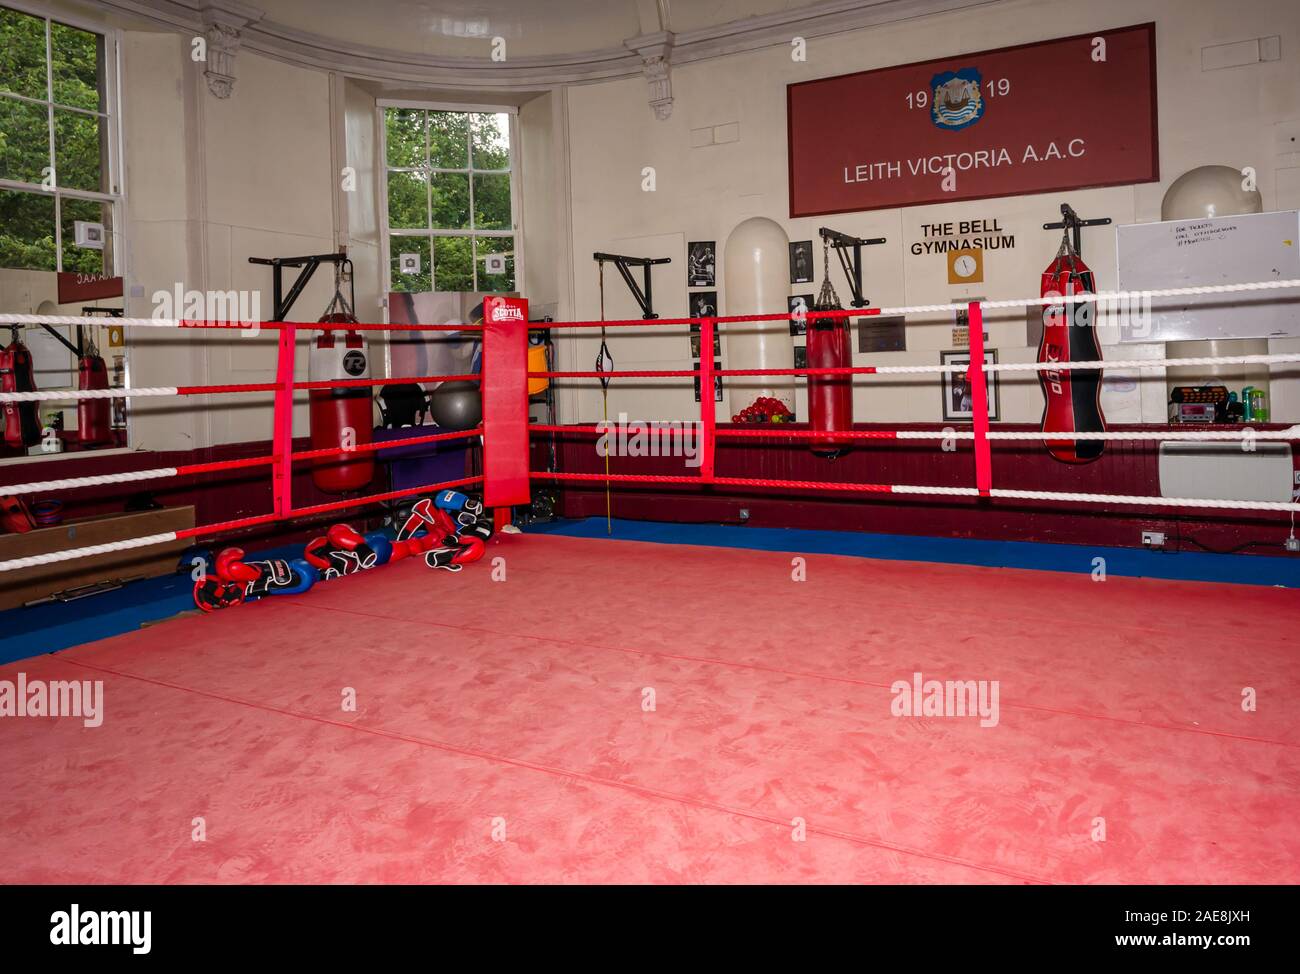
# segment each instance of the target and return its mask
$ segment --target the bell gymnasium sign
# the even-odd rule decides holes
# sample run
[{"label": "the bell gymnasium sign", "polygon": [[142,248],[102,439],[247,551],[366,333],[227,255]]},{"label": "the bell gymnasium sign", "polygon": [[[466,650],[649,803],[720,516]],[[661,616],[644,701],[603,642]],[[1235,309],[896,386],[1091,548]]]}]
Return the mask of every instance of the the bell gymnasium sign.
[{"label": "the bell gymnasium sign", "polygon": [[787,86],[791,217],[1158,181],[1154,24],[1141,25],[794,84]]}]

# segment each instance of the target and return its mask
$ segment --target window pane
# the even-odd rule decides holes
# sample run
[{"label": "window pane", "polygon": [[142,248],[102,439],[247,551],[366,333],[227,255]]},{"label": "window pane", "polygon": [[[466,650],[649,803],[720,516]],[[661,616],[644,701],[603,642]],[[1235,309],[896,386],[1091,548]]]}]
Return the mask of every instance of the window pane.
[{"label": "window pane", "polygon": [[41,194],[0,190],[0,267],[55,271],[56,267],[55,230],[55,197]]},{"label": "window pane", "polygon": [[47,109],[43,106],[0,97],[0,178],[42,185],[45,169],[49,168],[49,135]]},{"label": "window pane", "polygon": [[386,110],[386,137],[388,161],[389,166],[406,167],[416,167],[425,165],[425,111],[419,110],[390,108]]},{"label": "window pane", "polygon": [[[428,237],[413,237],[391,236],[390,241],[391,265],[391,289],[395,292],[427,292],[433,290],[431,282],[430,241]],[[404,273],[401,258],[402,254],[416,254],[420,260],[418,273]]]},{"label": "window pane", "polygon": [[433,173],[430,177],[432,193],[432,227],[438,229],[469,229],[469,175],[460,173]]},{"label": "window pane", "polygon": [[510,190],[510,174],[483,175],[477,173],[474,178],[475,229],[506,230],[512,229]]},{"label": "window pane", "polygon": [[471,251],[472,242],[470,237],[434,237],[434,290],[442,292],[449,291],[471,291],[475,290],[473,281]]},{"label": "window pane", "polygon": [[[112,268],[111,249],[112,245],[111,224],[111,205],[95,201],[75,199],[64,196],[61,202],[60,215],[62,227],[62,265],[64,271],[75,271],[85,273],[102,273]],[[104,224],[104,248],[100,249],[76,246],[75,238],[75,222],[79,220]]]},{"label": "window pane", "polygon": [[474,116],[473,139],[473,168],[480,170],[504,170],[509,168],[509,134],[508,115],[502,114],[478,114]]},{"label": "window pane", "polygon": [[51,22],[51,47],[54,102],[95,111],[104,111],[102,68],[103,62],[103,39],[98,35],[57,23]]},{"label": "window pane", "polygon": [[102,161],[106,147],[104,138],[106,126],[100,117],[77,112],[55,109],[56,178],[58,187],[107,192],[106,174]]},{"label": "window pane", "polygon": [[[514,240],[509,237],[475,237],[478,275],[478,290],[483,291],[502,292],[516,290],[515,275]],[[487,274],[485,257],[490,254],[506,254],[506,272],[502,274]]]},{"label": "window pane", "polygon": [[429,227],[427,184],[427,177],[421,172],[397,172],[389,171],[388,176],[388,207],[390,228],[399,229],[423,229]]},{"label": "window pane", "polygon": [[466,113],[443,112],[429,112],[430,164],[436,168],[468,168],[469,117]]},{"label": "window pane", "polygon": [[12,92],[34,98],[45,99],[47,95],[45,28],[43,20],[5,8],[0,7],[0,90]]}]

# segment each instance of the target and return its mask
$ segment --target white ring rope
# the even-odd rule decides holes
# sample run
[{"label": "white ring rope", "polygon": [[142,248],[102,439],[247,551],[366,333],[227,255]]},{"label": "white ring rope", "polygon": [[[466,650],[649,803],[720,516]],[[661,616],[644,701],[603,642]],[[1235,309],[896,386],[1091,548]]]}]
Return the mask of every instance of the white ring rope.
[{"label": "white ring rope", "polygon": [[262,321],[245,322],[238,320],[218,320],[203,322],[193,319],[87,316],[24,314],[0,314],[0,325],[16,324],[23,325],[86,325],[167,328],[191,328],[195,330],[225,330],[258,333]]},{"label": "white ring rope", "polygon": [[890,492],[900,494],[945,496],[959,496],[976,497],[980,496],[978,488],[963,488],[941,487],[918,485],[891,485]]},{"label": "white ring rope", "polygon": [[[1008,431],[990,430],[986,435],[989,440],[1020,441],[1144,441],[1149,440],[1215,442],[1287,441],[1300,439],[1300,425],[1281,430],[1257,430],[1248,427],[1235,430],[1206,430],[1151,432],[1135,431],[1082,432],[1064,431]],[[177,468],[168,467],[101,475],[32,482],[0,487],[4,495],[20,495],[142,481],[176,476],[180,473]],[[901,440],[973,440],[976,434],[970,430],[894,430],[894,438]]]},{"label": "white ring rope", "polygon": [[[1149,440],[1211,442],[1289,441],[1300,440],[1300,425],[1281,430],[1256,430],[1249,427],[1235,430],[1206,430],[1154,432],[1132,431],[1084,432],[1062,431],[1008,431],[990,430],[986,435],[989,440],[1020,441],[1145,441]],[[3,486],[0,490],[7,495],[20,495],[142,481],[176,476],[180,473],[177,468],[168,467],[101,475],[32,482]],[[976,434],[970,430],[894,430],[894,438],[901,440],[973,440]]]},{"label": "white ring rope", "polygon": [[[1300,503],[1270,502],[1212,499],[1170,498],[1153,496],[1096,494],[994,488],[989,491],[989,496],[997,498],[1087,503],[1107,503],[1169,507],[1194,507],[1215,509],[1300,512]],[[52,564],[102,554],[163,544],[178,540],[175,531],[160,534],[9,560],[0,562],[0,573]],[[977,497],[981,494],[977,488],[945,487],[918,485],[890,485],[890,492],[895,494],[941,496]]]},{"label": "white ring rope", "polygon": [[119,551],[151,546],[171,542],[177,540],[177,534],[172,532],[113,542],[37,555],[0,562],[0,573],[50,564]]},{"label": "white ring rope", "polygon": [[170,467],[95,476],[89,476],[2,486],[0,492],[6,495],[29,494],[55,490],[74,489],[83,487],[107,485],[176,476],[178,472],[177,468]]},{"label": "white ring rope", "polygon": [[[976,302],[984,309],[1004,309],[1072,303],[1094,303],[1110,301],[1127,301],[1155,298],[1237,293],[1249,291],[1300,288],[1300,278],[1257,282],[1132,291],[1122,291],[982,301]],[[256,332],[262,322],[214,321],[205,325],[192,320],[169,318],[107,318],[100,316],[82,316],[19,314],[0,315],[0,323],[67,325],[87,324],[138,327],[177,328],[182,327],[237,330]],[[968,310],[969,302],[889,307],[870,309],[872,314],[887,315],[939,313]],[[560,322],[552,327],[562,327],[566,323]]]},{"label": "white ring rope", "polygon": [[[988,495],[997,498],[1077,502],[1082,503],[1106,503],[1144,505],[1167,507],[1197,507],[1219,509],[1293,512],[1300,511],[1300,503],[1215,499],[1176,498],[1142,495],[1120,495],[1005,489],[992,488]],[[977,488],[953,488],[907,485],[891,485],[891,492],[897,494],[955,496],[980,496]]]},{"label": "white ring rope", "polygon": [[1041,362],[1021,363],[985,364],[982,370],[988,372],[1040,371],[1046,370],[1139,368],[1146,367],[1173,367],[1239,364],[1276,364],[1300,361],[1300,354],[1273,354],[1162,359],[1096,360],[1073,362],[1045,363]]},{"label": "white ring rope", "polygon": [[[1233,430],[1200,430],[1155,432],[1133,431],[1082,432],[1064,431],[1008,431],[990,430],[986,435],[989,440],[1025,441],[1040,440],[1137,441],[1155,440],[1164,441],[1216,441],[1225,442],[1261,440],[1280,441],[1300,440],[1300,425],[1281,430],[1257,430],[1249,427]],[[895,430],[895,438],[901,440],[960,439],[973,439],[976,435],[970,430],[945,432],[941,430],[931,431]]]},{"label": "white ring rope", "polygon": [[179,387],[145,387],[136,389],[119,388],[88,390],[51,390],[27,392],[0,393],[0,402],[18,402],[51,401],[78,399],[114,399],[121,398],[178,396]]},{"label": "white ring rope", "polygon": [[1194,498],[1178,498],[1136,495],[1118,495],[1007,489],[992,488],[989,492],[990,496],[1014,499],[1061,501],[1084,503],[1109,503],[1174,507],[1198,507],[1219,509],[1294,512],[1300,511],[1300,503]]},{"label": "white ring rope", "polygon": [[[1001,372],[1020,372],[1179,367],[1188,366],[1256,364],[1280,364],[1300,362],[1300,353],[1280,353],[1273,354],[1207,357],[1110,360],[1089,360],[1073,362],[1039,362],[984,364],[980,369],[986,373]],[[889,374],[964,373],[969,370],[968,365],[879,366],[874,369],[875,374]]]},{"label": "white ring rope", "polygon": [[[1074,303],[1098,303],[1110,301],[1120,302],[1156,298],[1234,293],[1246,291],[1300,288],[1300,278],[1273,281],[1132,291],[1121,291],[996,300],[984,300],[977,302],[983,310],[992,310]],[[955,312],[968,310],[970,303],[937,304],[883,307],[873,313],[882,315],[898,315]]]},{"label": "white ring rope", "polygon": [[[1164,359],[1096,360],[1073,362],[1040,362],[985,364],[980,369],[987,373],[1118,369],[1123,368],[1162,368],[1187,366],[1300,363],[1300,353],[1181,358]],[[180,394],[178,387],[148,387],[135,389],[55,390],[28,392],[0,393],[0,402],[51,401],[175,396]],[[967,365],[919,365],[915,366],[880,366],[874,368],[874,374],[958,374],[970,371]]]}]

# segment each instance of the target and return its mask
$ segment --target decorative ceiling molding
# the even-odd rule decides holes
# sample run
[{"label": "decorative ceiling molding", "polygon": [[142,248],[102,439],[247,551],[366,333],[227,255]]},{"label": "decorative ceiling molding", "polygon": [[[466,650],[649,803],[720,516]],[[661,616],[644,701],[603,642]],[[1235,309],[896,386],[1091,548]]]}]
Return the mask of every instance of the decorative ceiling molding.
[{"label": "decorative ceiling molding", "polygon": [[[666,111],[671,111],[671,82],[666,52],[663,63],[648,64],[641,45],[653,35],[632,38],[619,47],[543,56],[513,57],[504,62],[491,61],[489,40],[464,42],[483,48],[480,56],[454,57],[422,54],[358,45],[269,21],[252,18],[239,32],[238,47],[294,64],[375,81],[435,86],[455,90],[535,91],[560,85],[645,76],[650,85],[665,84]],[[1001,0],[829,0],[823,3],[671,35],[671,64],[676,65],[789,43],[794,36],[813,38],[961,9],[994,4]],[[262,16],[260,11],[233,0],[93,0],[98,6],[160,25],[197,34],[206,31],[205,10],[237,6]]]},{"label": "decorative ceiling molding", "polygon": [[673,102],[671,83],[671,55],[674,45],[674,35],[664,30],[651,35],[642,35],[624,42],[624,46],[635,52],[641,59],[643,72],[649,87],[649,103],[657,119],[662,121],[670,118]]},{"label": "decorative ceiling molding", "polygon": [[230,98],[235,83],[234,64],[235,56],[239,50],[242,31],[262,17],[262,11],[237,0],[213,0],[203,11],[201,16],[205,29],[207,67],[203,72],[210,92],[219,99]]}]

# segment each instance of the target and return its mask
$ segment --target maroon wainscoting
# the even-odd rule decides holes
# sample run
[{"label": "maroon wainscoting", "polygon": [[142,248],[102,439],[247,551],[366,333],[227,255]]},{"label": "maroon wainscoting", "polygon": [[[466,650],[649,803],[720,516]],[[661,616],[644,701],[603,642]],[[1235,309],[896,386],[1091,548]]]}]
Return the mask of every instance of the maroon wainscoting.
[{"label": "maroon wainscoting", "polygon": [[[1277,513],[1238,513],[1038,502],[867,494],[837,495],[815,491],[796,493],[780,490],[614,485],[612,506],[615,517],[682,522],[741,523],[741,508],[748,510],[747,523],[759,526],[862,531],[917,535],[1139,547],[1143,530],[1164,531],[1171,546],[1195,550],[1190,538],[1211,549],[1228,550],[1253,541],[1271,546],[1244,549],[1256,553],[1281,554],[1290,516]],[[833,462],[814,456],[805,446],[776,440],[723,440],[718,443],[716,462],[718,476],[970,487],[975,483],[971,441],[957,441],[956,452],[943,452],[938,441],[870,440]],[[1097,462],[1075,466],[1056,461],[1035,441],[992,443],[994,487],[1158,496],[1158,441],[1112,441]],[[557,470],[599,474],[605,466],[591,435],[563,433],[556,437]],[[604,516],[607,502],[603,483],[556,485],[559,513],[567,517]],[[692,474],[678,457],[610,457],[611,473]],[[539,435],[534,445],[534,469],[543,469],[550,453],[550,443]],[[936,430],[939,424],[902,424],[897,429]],[[1031,430],[1037,427],[1000,424],[998,429]],[[1161,427],[1116,426],[1121,429],[1160,431]],[[884,425],[856,424],[855,429],[885,429]]]},{"label": "maroon wainscoting", "polygon": [[[146,493],[164,507],[194,504],[197,525],[212,524],[271,512],[272,508],[271,467],[267,465],[216,473],[50,492],[50,497],[64,501],[64,519],[120,512],[132,496]],[[6,484],[99,475],[271,455],[273,446],[269,440],[225,445],[194,451],[145,452],[105,455],[95,454],[0,467],[0,496]],[[221,537],[238,539],[242,545],[260,547],[304,541],[319,533],[320,524],[343,521],[368,529],[380,524],[379,509],[374,506],[324,515],[316,519],[268,525]],[[341,495],[324,493],[313,485],[310,465],[300,463],[294,471],[292,489],[295,508],[388,491],[387,466],[378,462],[374,481],[361,490]],[[295,439],[294,451],[311,450],[309,438]],[[469,462],[472,467],[477,461],[471,449]],[[28,501],[40,500],[45,495],[32,495]]]}]

